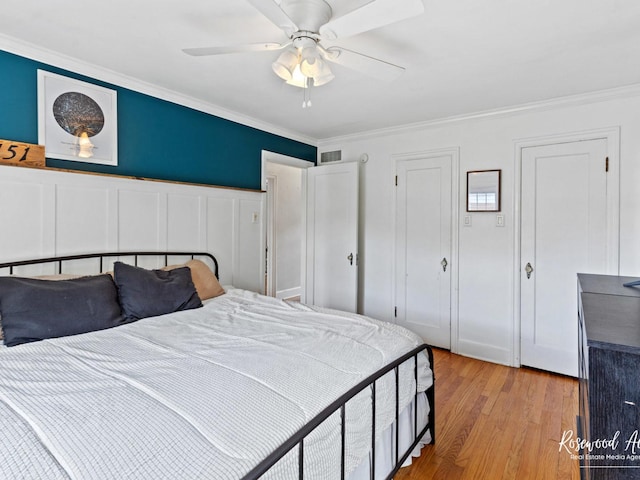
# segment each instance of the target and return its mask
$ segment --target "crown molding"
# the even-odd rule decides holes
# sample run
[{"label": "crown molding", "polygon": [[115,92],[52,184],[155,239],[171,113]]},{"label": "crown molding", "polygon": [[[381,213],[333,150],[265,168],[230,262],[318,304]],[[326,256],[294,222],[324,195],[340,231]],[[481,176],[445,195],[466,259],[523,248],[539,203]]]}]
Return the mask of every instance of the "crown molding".
[{"label": "crown molding", "polygon": [[53,66],[137,92],[184,106],[218,117],[273,134],[310,145],[317,146],[317,139],[267,123],[257,119],[195,98],[169,89],[92,64],[6,35],[0,33],[0,50]]},{"label": "crown molding", "polygon": [[640,96],[640,83],[586,93],[560,97],[539,101],[454,116],[373,130],[341,136],[330,137],[318,140],[317,145],[319,149],[331,144],[338,144],[346,141],[380,137],[413,132],[430,128],[435,128],[450,124],[494,117],[507,116],[521,113],[548,110],[560,107],[582,105],[610,100]]}]

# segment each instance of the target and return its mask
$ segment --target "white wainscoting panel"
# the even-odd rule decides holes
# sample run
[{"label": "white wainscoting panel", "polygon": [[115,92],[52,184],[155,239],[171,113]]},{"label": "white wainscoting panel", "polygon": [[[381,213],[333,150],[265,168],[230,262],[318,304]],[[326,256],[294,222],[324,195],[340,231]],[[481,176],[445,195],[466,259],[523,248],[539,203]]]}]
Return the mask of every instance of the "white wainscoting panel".
[{"label": "white wainscoting panel", "polygon": [[[263,291],[263,272],[261,244],[263,194],[259,192],[141,180],[58,171],[0,166],[0,262],[66,254],[113,250],[198,250],[213,253],[219,262],[221,283],[259,291]],[[157,265],[141,265],[151,269]]]},{"label": "white wainscoting panel", "polygon": [[236,218],[235,207],[236,200],[232,198],[224,198],[208,197],[206,200],[206,251],[215,252],[219,263],[220,273],[220,281],[223,285],[228,284],[233,284],[233,278],[234,266],[233,259],[234,245],[236,245],[236,237],[234,226],[234,218]]},{"label": "white wainscoting panel", "polygon": [[91,188],[58,184],[56,188],[55,195],[55,214],[56,224],[55,236],[56,254],[64,255],[78,253],[77,246],[81,245],[88,250],[97,251],[107,251],[109,247],[108,224],[105,220],[109,215],[109,191],[105,188]]},{"label": "white wainscoting panel", "polygon": [[189,251],[198,250],[202,250],[206,244],[203,237],[204,229],[204,225],[202,212],[201,197],[197,195],[169,194],[167,198],[167,249],[172,250],[185,250]]},{"label": "white wainscoting panel", "polygon": [[161,250],[166,249],[166,238],[162,238],[161,232],[162,212],[163,203],[160,192],[133,190],[118,190],[118,249],[123,250]]},{"label": "white wainscoting panel", "polygon": [[45,197],[45,186],[41,184],[26,184],[9,179],[8,182],[0,175],[0,223],[1,227],[0,242],[0,250],[2,258],[8,261],[20,259],[28,255],[43,256],[50,253],[49,248],[54,239],[45,240],[45,230],[47,226],[44,221]]},{"label": "white wainscoting panel", "polygon": [[[239,199],[237,209],[237,248],[234,255],[235,261],[234,269],[242,279],[242,283],[236,283],[236,285],[249,290],[260,291],[264,291],[264,278],[262,274],[256,276],[251,273],[254,271],[254,265],[262,263],[261,241],[260,237],[262,216],[262,207],[260,201],[252,199]],[[265,269],[259,269],[262,273]]]}]

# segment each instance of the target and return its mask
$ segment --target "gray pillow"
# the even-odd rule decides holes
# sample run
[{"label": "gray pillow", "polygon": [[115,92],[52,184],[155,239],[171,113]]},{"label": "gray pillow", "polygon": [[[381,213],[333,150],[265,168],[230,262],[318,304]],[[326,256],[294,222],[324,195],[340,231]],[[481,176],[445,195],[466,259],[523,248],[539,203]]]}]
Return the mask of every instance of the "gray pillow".
[{"label": "gray pillow", "polygon": [[124,323],[115,285],[110,275],[99,275],[58,281],[14,277],[0,277],[0,312],[5,345],[10,346],[46,339],[82,333],[109,328]]},{"label": "gray pillow", "polygon": [[191,275],[191,271],[187,266],[170,270],[149,270],[115,261],[114,268],[114,279],[118,289],[118,294],[122,310],[128,322],[148,317],[161,315],[178,311],[202,307],[202,303],[195,289]]}]

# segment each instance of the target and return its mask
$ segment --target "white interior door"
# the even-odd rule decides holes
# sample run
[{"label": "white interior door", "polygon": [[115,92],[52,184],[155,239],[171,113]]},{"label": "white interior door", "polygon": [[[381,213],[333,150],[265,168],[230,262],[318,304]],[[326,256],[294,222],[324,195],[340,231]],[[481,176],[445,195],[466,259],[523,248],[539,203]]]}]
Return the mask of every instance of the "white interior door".
[{"label": "white interior door", "polygon": [[305,302],[325,307],[353,312],[357,311],[358,259],[358,164],[353,162],[307,168],[307,248],[306,263]]},{"label": "white interior door", "polygon": [[576,273],[608,273],[607,237],[608,213],[606,159],[607,155],[607,139],[592,140],[522,148],[521,178],[521,364],[573,376],[578,374]]},{"label": "white interior door", "polygon": [[452,162],[450,154],[422,159],[399,160],[396,165],[397,181],[396,206],[396,300],[395,315],[398,323],[417,333],[429,344],[449,349],[451,345],[451,235],[452,199]]}]

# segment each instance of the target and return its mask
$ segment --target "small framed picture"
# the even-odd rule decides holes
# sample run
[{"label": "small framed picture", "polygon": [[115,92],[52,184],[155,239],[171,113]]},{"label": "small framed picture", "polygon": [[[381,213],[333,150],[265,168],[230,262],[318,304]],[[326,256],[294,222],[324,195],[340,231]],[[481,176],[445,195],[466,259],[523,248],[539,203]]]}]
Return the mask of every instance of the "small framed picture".
[{"label": "small framed picture", "polygon": [[38,142],[45,145],[45,153],[47,158],[59,159],[115,166],[118,164],[117,131],[117,91],[48,72],[38,69]]}]

